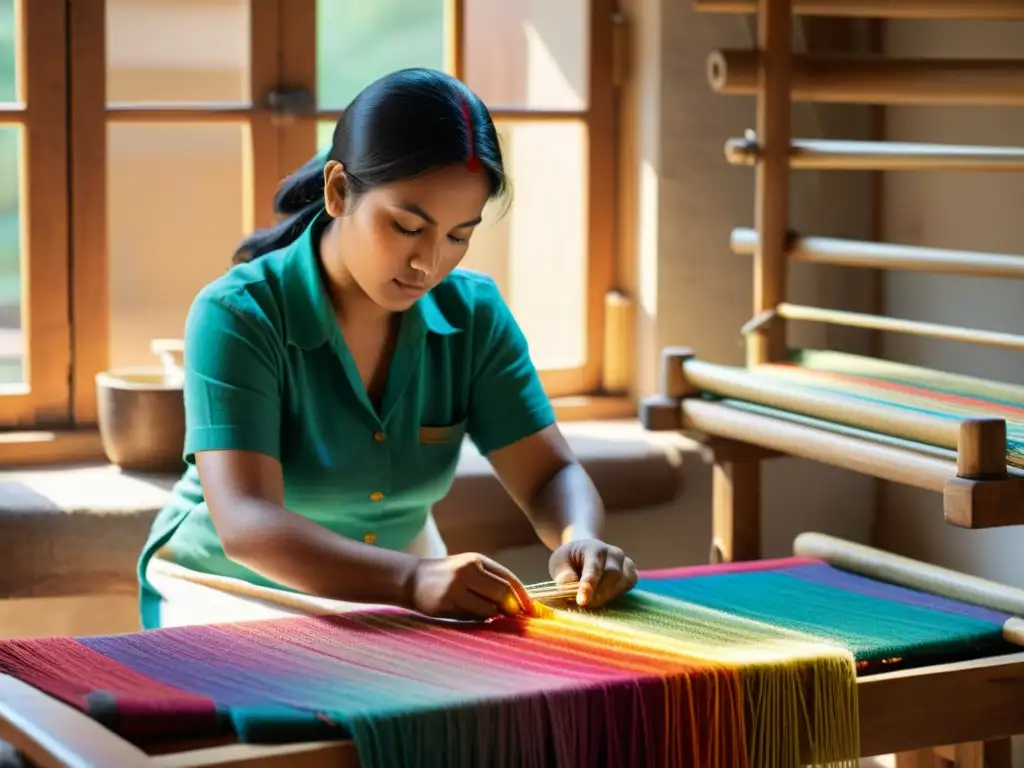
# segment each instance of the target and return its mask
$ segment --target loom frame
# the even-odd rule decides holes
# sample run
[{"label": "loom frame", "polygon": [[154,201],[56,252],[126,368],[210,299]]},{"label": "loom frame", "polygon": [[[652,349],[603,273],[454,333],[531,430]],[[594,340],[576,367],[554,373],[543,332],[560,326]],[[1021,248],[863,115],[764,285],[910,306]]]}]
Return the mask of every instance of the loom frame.
[{"label": "loom frame", "polygon": [[[1024,731],[1024,652],[860,676],[857,683],[861,756],[906,752],[948,743],[998,743],[1011,734]],[[13,677],[0,674],[0,736],[45,768],[212,768],[285,768],[300,759],[307,768],[359,768],[358,754],[353,741],[324,741],[277,745],[240,744],[228,741],[184,742],[145,753],[81,711]],[[1023,613],[1024,591],[820,534],[806,533],[794,541],[794,554],[814,557],[855,572],[1015,614]],[[1004,636],[1016,645],[1024,644],[1023,621],[1011,617],[1004,627]],[[813,681],[808,681],[808,698],[814,698]]]},{"label": "loom frame", "polygon": [[[862,757],[910,751],[945,744],[995,741],[1024,731],[1024,653],[879,674],[862,678],[858,684]],[[269,746],[233,743],[184,744],[177,750],[149,755],[75,709],[11,677],[0,675],[0,736],[45,768],[288,768],[299,758],[304,768],[360,768],[355,746],[352,741],[316,742]]]},{"label": "loom frame", "polygon": [[[1024,348],[1024,336],[793,304],[785,300],[788,262],[798,260],[836,265],[1024,279],[1024,260],[1020,257],[802,236],[789,229],[789,175],[804,166],[818,170],[915,171],[1024,170],[1024,156],[1019,149],[927,144],[793,139],[789,112],[794,101],[919,105],[1023,103],[1024,60],[894,59],[879,55],[823,55],[795,53],[790,29],[795,15],[901,18],[1024,18],[1024,0],[990,0],[968,3],[957,0],[692,0],[696,11],[757,14],[757,43],[752,49],[711,51],[706,66],[710,89],[726,95],[753,95],[756,99],[756,131],[725,143],[726,162],[754,166],[754,228],[736,228],[731,234],[731,250],[753,257],[753,313],[741,331],[746,343],[746,369],[716,366],[700,361],[689,347],[666,347],[662,352],[659,393],[640,402],[639,417],[647,430],[685,431],[710,448],[713,466],[713,560],[755,559],[760,551],[760,461],[779,455],[794,456],[941,493],[946,522],[962,528],[985,528],[1024,524],[1024,474],[1005,465],[1006,422],[999,419],[966,419],[952,425],[883,406],[857,406],[857,420],[841,420],[855,407],[848,401],[815,396],[817,412],[803,410],[799,388],[792,388],[788,399],[776,390],[772,400],[761,398],[757,383],[736,381],[743,371],[787,359],[787,321],[811,322],[922,336],[1019,350]],[[835,419],[863,431],[858,436],[748,412],[702,398],[704,392],[827,420]],[[893,445],[885,435],[916,441],[910,448]],[[895,431],[882,428],[893,421],[902,422]]]},{"label": "loom frame", "polygon": [[[1019,149],[900,142],[813,140],[792,137],[790,111],[794,102],[935,106],[952,105],[1007,106],[1024,104],[1024,60],[894,58],[878,55],[800,53],[794,50],[790,31],[796,15],[886,19],[1024,19],[1023,0],[690,0],[696,12],[756,15],[757,43],[748,50],[726,49],[710,52],[705,65],[710,90],[726,96],[753,96],[756,101],[756,129],[725,143],[725,162],[754,168],[754,228],[736,228],[731,234],[731,249],[753,259],[753,318],[742,329],[746,344],[746,368],[713,367],[682,346],[663,349],[660,391],[639,403],[640,420],[649,431],[683,431],[707,447],[713,465],[711,562],[758,559],[761,547],[761,465],[763,460],[785,454],[940,493],[947,523],[973,529],[1024,524],[1024,473],[1006,466],[1006,421],[998,419],[963,420],[950,428],[935,421],[888,431],[878,428],[886,419],[907,419],[894,408],[856,408],[866,423],[841,422],[848,429],[830,428],[827,413],[842,416],[852,403],[815,397],[817,412],[808,414],[797,401],[801,393],[793,386],[788,407],[753,396],[747,402],[775,407],[776,417],[741,407],[744,396],[701,384],[704,377],[754,395],[755,383],[728,381],[730,374],[785,360],[788,319],[1019,349],[1024,348],[1023,336],[787,304],[785,291],[790,260],[839,266],[1009,278],[1024,278],[1024,259],[1016,256],[817,237],[789,229],[790,173],[802,171],[1023,171]],[[734,399],[736,406],[703,398],[702,393]],[[937,442],[918,436],[919,427],[941,437]],[[816,418],[814,424],[789,418],[793,413]],[[1009,741],[1004,739],[994,749],[1009,754]],[[982,745],[959,744],[956,750],[976,748],[988,754]]]}]

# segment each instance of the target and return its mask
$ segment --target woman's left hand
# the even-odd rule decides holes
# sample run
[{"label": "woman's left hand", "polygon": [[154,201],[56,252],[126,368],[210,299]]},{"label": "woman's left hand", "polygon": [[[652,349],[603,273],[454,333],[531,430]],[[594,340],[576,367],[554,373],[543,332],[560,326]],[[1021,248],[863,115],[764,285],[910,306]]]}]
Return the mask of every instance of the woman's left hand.
[{"label": "woman's left hand", "polygon": [[634,563],[622,550],[596,539],[581,539],[564,544],[554,551],[549,560],[549,572],[556,583],[561,584],[578,581],[580,585],[576,600],[579,606],[596,608],[604,605],[635,586],[637,582],[637,571]]}]

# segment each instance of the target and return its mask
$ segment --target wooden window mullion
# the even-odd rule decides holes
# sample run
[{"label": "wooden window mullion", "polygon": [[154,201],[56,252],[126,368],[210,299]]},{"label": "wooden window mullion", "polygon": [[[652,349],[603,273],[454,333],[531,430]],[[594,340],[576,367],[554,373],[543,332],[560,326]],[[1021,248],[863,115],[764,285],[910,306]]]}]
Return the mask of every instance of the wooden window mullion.
[{"label": "wooden window mullion", "polygon": [[106,0],[76,0],[70,4],[70,65],[68,78],[70,91],[70,203],[71,227],[72,407],[75,426],[94,424],[97,419],[96,374],[106,369],[109,361],[109,297],[107,188],[106,43]]},{"label": "wooden window mullion", "polygon": [[[288,4],[288,13],[283,15],[279,30],[281,49],[279,84],[284,87],[306,91],[312,95],[315,103],[317,94],[317,25],[317,0],[285,0]],[[277,121],[279,137],[280,157],[279,176],[283,178],[294,171],[309,160],[317,150],[317,120],[307,117],[299,119],[284,118]]]},{"label": "wooden window mullion", "polygon": [[290,6],[296,0],[250,0],[250,74],[252,110],[248,125],[249,140],[243,166],[244,181],[243,188],[247,198],[243,228],[246,232],[271,225],[274,220],[273,199],[279,179],[279,170],[281,163],[278,130],[270,113],[260,109],[267,95],[279,82],[282,55],[280,27],[287,16],[283,6],[286,1]]}]

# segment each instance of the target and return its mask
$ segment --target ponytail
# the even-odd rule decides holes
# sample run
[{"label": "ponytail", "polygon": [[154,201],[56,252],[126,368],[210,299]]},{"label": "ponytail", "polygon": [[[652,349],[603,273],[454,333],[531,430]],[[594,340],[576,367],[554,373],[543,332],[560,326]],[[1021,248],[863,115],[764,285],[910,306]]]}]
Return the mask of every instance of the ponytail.
[{"label": "ponytail", "polygon": [[327,151],[319,153],[296,171],[281,182],[273,200],[274,211],[281,219],[278,223],[268,228],[255,231],[238,246],[232,260],[233,264],[248,262],[270,252],[284,247],[294,242],[313,221],[324,206],[324,167],[326,163]]}]

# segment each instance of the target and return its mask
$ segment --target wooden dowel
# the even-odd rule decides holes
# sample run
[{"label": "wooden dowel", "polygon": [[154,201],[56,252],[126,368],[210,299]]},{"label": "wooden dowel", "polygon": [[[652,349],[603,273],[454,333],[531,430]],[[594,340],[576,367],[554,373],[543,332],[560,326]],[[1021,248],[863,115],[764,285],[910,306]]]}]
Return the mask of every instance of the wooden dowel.
[{"label": "wooden dowel", "polygon": [[[761,0],[757,22],[757,40],[761,55],[755,75],[755,88],[757,93],[756,130],[761,142],[761,159],[756,167],[754,210],[755,226],[760,235],[753,271],[753,313],[757,314],[772,308],[784,298],[787,269],[786,249],[789,223],[789,172],[788,159],[791,130],[791,111],[792,25],[791,0]],[[785,354],[785,329],[783,323],[772,323],[746,337],[747,363],[752,365],[781,360]]]},{"label": "wooden dowel", "polygon": [[1004,623],[1002,635],[1007,642],[1020,646],[1024,646],[1024,619],[1016,617],[1012,617]]},{"label": "wooden dowel", "polygon": [[[707,393],[743,400],[884,434],[888,434],[924,443],[956,450],[959,442],[959,423],[954,420],[911,412],[899,407],[861,401],[838,394],[817,391],[746,369],[715,364],[692,359],[686,365],[687,377],[692,384]],[[949,476],[956,476],[954,468]]]},{"label": "wooden dowel", "polygon": [[[791,143],[789,165],[791,169],[804,170],[849,171],[952,171],[975,172],[1019,172],[1024,170],[1024,148],[971,146],[917,143],[794,139]],[[762,153],[755,137],[730,138],[725,145],[726,159],[731,165],[754,166]]]},{"label": "wooden dowel", "polygon": [[890,318],[867,314],[782,303],[776,309],[779,316],[789,320],[816,322],[849,327],[855,327],[877,331],[899,333],[1024,351],[1024,336],[1000,332],[965,328],[897,318]]},{"label": "wooden dowel", "polygon": [[[788,252],[790,258],[802,261],[848,267],[913,271],[970,276],[1024,278],[1024,256],[963,251],[822,237],[800,237],[791,234]],[[731,235],[731,248],[735,253],[751,255],[755,252],[758,239],[756,230],[749,228],[735,228]]]},{"label": "wooden dowel", "polygon": [[1007,428],[1006,421],[1002,419],[971,419],[960,422],[960,427],[957,464],[959,477],[971,479],[1004,479],[1007,475],[1006,457],[1007,453]]},{"label": "wooden dowel", "polygon": [[684,421],[687,428],[710,435],[734,440],[885,480],[934,492],[942,492],[946,480],[956,475],[955,462],[856,437],[841,434],[740,410],[723,403],[693,399],[684,402]]},{"label": "wooden dowel", "polygon": [[[1024,60],[978,59],[899,59],[862,55],[794,55],[792,61],[791,100],[803,102],[906,105],[1024,106]],[[710,54],[707,64],[708,79],[713,90],[724,95],[756,95],[758,90],[761,55],[757,51],[739,50],[723,50]]]},{"label": "wooden dowel", "polygon": [[[956,20],[983,19],[994,20],[1024,20],[1024,1],[1020,0],[793,0],[793,14],[835,17],[895,19],[933,19]],[[700,12],[744,14],[757,13],[757,0],[692,0],[694,9]]]},{"label": "wooden dowel", "polygon": [[794,555],[821,559],[839,568],[876,579],[1015,615],[1024,615],[1024,590],[1003,584],[823,534],[808,532],[796,536],[793,549]]}]

